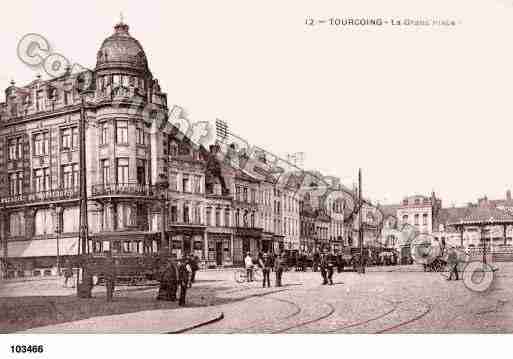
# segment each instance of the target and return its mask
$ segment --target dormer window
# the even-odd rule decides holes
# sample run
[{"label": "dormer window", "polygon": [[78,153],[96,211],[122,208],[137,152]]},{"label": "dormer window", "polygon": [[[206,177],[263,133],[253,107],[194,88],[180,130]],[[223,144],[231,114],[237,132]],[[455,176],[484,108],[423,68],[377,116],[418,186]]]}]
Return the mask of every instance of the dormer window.
[{"label": "dormer window", "polygon": [[37,91],[36,96],[36,111],[43,111],[44,109],[44,102],[43,91]]},{"label": "dormer window", "polygon": [[72,104],[72,95],[71,91],[64,91],[64,105],[66,106]]}]

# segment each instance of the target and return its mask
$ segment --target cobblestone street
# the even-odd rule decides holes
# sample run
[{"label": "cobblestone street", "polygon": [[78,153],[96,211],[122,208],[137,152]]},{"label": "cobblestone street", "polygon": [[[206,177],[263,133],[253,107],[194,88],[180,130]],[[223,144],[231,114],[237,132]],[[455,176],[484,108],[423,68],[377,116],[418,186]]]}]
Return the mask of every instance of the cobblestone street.
[{"label": "cobblestone street", "polygon": [[350,272],[335,274],[334,286],[321,286],[320,274],[309,272],[304,273],[286,272],[284,278],[284,287],[267,289],[261,288],[259,283],[238,285],[231,281],[229,272],[202,272],[200,278],[210,278],[225,279],[221,283],[232,289],[211,293],[211,305],[217,305],[224,313],[224,320],[196,329],[196,333],[447,333],[478,332],[496,333],[513,332],[513,291],[512,286],[513,264],[500,264],[492,288],[485,293],[473,292],[466,288],[462,281],[447,281],[442,273],[425,273],[415,266],[402,267],[372,268],[364,275]]},{"label": "cobblestone street", "polygon": [[[189,333],[463,333],[501,333],[513,331],[513,263],[500,263],[492,287],[485,294],[469,290],[462,281],[447,281],[443,273],[425,273],[418,266],[374,267],[369,269],[365,275],[352,272],[335,273],[333,286],[321,285],[320,274],[311,272],[285,272],[283,287],[262,288],[259,282],[239,284],[235,282],[233,269],[198,272],[198,281],[188,293],[188,307],[206,307],[224,314],[222,320],[187,331]],[[5,284],[0,291],[3,297],[12,296],[29,296],[33,295],[72,296],[74,289],[60,288],[61,284],[54,280],[40,280]],[[120,287],[116,293],[116,298],[127,298],[140,301],[155,301],[156,287]],[[95,291],[96,298],[103,296],[103,288],[98,286]]]}]

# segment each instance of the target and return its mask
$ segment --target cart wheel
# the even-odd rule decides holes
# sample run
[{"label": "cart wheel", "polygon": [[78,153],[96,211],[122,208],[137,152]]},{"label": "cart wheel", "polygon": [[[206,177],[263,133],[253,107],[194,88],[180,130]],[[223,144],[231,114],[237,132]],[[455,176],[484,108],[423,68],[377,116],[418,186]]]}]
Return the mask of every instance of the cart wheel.
[{"label": "cart wheel", "polygon": [[246,279],[246,274],[244,270],[239,270],[241,269],[234,271],[234,277],[236,282],[240,284],[241,283],[243,283]]}]

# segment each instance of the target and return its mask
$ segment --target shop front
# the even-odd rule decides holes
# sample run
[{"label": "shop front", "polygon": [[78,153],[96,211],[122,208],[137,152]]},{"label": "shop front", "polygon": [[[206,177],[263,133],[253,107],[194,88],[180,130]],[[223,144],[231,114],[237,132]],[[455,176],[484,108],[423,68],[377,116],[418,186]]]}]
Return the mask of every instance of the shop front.
[{"label": "shop front", "polygon": [[232,236],[231,232],[226,233],[222,233],[212,232],[207,231],[208,252],[206,260],[206,266],[210,268],[222,266],[233,266],[232,241]]},{"label": "shop front", "polygon": [[25,277],[49,276],[58,274],[58,266],[62,267],[67,261],[78,253],[78,237],[62,237],[52,236],[51,238],[47,238],[8,242],[7,259],[7,268],[6,275],[8,278]]},{"label": "shop front", "polygon": [[233,265],[243,265],[244,261],[244,256],[248,253],[255,255],[261,250],[262,229],[254,228],[236,227],[235,229],[233,245]]},{"label": "shop front", "polygon": [[205,261],[205,243],[204,239],[206,226],[172,226],[168,232],[171,245],[171,253],[176,258],[181,258],[193,255],[200,259],[201,261]]}]

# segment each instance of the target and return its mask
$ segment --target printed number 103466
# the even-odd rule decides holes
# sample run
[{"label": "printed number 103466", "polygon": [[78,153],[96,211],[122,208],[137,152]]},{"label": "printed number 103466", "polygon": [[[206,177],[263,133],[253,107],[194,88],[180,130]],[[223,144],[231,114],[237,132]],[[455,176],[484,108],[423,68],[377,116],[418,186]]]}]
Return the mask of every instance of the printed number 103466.
[{"label": "printed number 103466", "polygon": [[44,346],[42,345],[10,345],[11,353],[20,353],[18,354],[25,353],[43,353],[44,351]]}]

